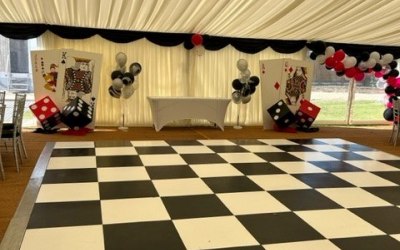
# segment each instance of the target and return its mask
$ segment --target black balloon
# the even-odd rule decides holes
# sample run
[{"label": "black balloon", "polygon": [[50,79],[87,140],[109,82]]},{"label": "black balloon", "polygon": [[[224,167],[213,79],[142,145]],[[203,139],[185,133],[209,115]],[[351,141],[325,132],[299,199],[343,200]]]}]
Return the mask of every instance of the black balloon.
[{"label": "black balloon", "polygon": [[382,64],[381,66],[378,62],[373,68],[373,70],[377,72],[382,70]]},{"label": "black balloon", "polygon": [[310,59],[315,60],[317,56],[318,55],[314,52],[311,52],[310,55]]},{"label": "black balloon", "polygon": [[235,79],[234,81],[233,79],[232,86],[235,90],[241,90],[243,86],[243,85],[240,81],[239,79]]},{"label": "black balloon", "polygon": [[123,77],[123,73],[121,71],[117,70],[115,72],[114,70],[111,74],[111,79],[113,80],[117,78],[121,78]]},{"label": "black balloon", "polygon": [[134,81],[134,77],[132,73],[128,72],[126,72],[123,76],[122,80],[124,85],[129,85],[133,83]]},{"label": "black balloon", "polygon": [[[394,95],[389,97],[389,102],[391,103],[394,101],[392,100],[397,100],[398,99],[397,96]],[[397,90],[396,89],[396,91],[397,91]]]},{"label": "black balloon", "polygon": [[388,64],[389,65],[391,69],[395,69],[397,67],[398,63],[395,61],[393,61]]},{"label": "black balloon", "polygon": [[246,84],[245,84],[242,89],[241,92],[242,96],[245,97],[249,95],[251,91],[250,85]]},{"label": "black balloon", "polygon": [[385,90],[386,95],[387,94],[391,94],[395,93],[396,89],[392,86],[391,87],[390,85],[386,87]]},{"label": "black balloon", "polygon": [[393,110],[392,108],[388,108],[384,111],[383,115],[384,119],[388,121],[393,121]]},{"label": "black balloon", "polygon": [[385,74],[384,76],[383,74],[383,79],[386,80],[388,79],[389,75],[390,74]]},{"label": "black balloon", "polygon": [[395,77],[399,76],[399,71],[395,69],[393,69],[389,72],[389,76]]},{"label": "black balloon", "polygon": [[260,80],[257,76],[251,76],[249,82],[249,84],[253,86],[257,86],[259,84]]},{"label": "black balloon", "polygon": [[365,51],[361,53],[360,58],[362,61],[368,61],[370,56],[371,55],[367,52]]},{"label": "black balloon", "polygon": [[400,89],[398,88],[396,88],[394,93],[396,98],[398,97],[396,96],[400,96]]},{"label": "black balloon", "polygon": [[336,75],[340,77],[344,75],[346,73],[343,71],[338,71],[340,72],[336,72]]},{"label": "black balloon", "polygon": [[250,89],[250,94],[251,94],[255,93],[256,89],[256,86],[252,85],[249,85]]}]

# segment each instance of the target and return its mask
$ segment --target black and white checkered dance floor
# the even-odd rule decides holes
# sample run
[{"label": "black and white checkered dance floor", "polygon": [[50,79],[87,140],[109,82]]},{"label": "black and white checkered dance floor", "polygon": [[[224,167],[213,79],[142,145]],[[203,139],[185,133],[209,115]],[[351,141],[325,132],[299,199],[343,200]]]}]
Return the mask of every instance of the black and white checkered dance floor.
[{"label": "black and white checkered dance floor", "polygon": [[246,140],[182,140],[59,142],[55,143],[21,246],[23,250],[86,249],[267,249],[272,250],[291,249],[295,250],[366,249],[400,249],[400,157],[340,139],[250,139]]}]

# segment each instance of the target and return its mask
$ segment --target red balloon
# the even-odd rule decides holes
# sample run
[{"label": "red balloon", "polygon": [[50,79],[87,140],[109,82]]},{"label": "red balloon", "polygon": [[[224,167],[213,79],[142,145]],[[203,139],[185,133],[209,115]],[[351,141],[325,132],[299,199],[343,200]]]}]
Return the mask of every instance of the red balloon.
[{"label": "red balloon", "polygon": [[345,68],[343,63],[341,62],[336,62],[335,66],[334,67],[335,71],[338,72],[343,72]]},{"label": "red balloon", "polygon": [[340,61],[344,60],[345,56],[346,55],[344,51],[340,49],[341,50],[337,50],[334,54],[333,57],[336,61]]},{"label": "red balloon", "polygon": [[387,82],[388,84],[394,87],[396,85],[397,81],[398,80],[394,77],[388,77]]},{"label": "red balloon", "polygon": [[345,75],[350,78],[353,78],[357,72],[358,71],[354,68],[356,67],[352,67],[345,70]]},{"label": "red balloon", "polygon": [[375,72],[375,77],[378,78],[383,77],[384,74],[382,73],[384,72],[378,71]]},{"label": "red balloon", "polygon": [[202,45],[203,43],[203,39],[202,35],[198,34],[193,34],[191,38],[192,44],[196,46]]},{"label": "red balloon", "polygon": [[364,72],[357,72],[354,77],[354,78],[356,81],[360,81],[364,80],[365,75]]},{"label": "red balloon", "polygon": [[393,108],[393,103],[391,102],[387,102],[386,105],[387,108]]},{"label": "red balloon", "polygon": [[328,57],[325,62],[326,66],[328,66],[330,68],[334,68],[335,64],[336,64],[336,60],[332,57]]}]

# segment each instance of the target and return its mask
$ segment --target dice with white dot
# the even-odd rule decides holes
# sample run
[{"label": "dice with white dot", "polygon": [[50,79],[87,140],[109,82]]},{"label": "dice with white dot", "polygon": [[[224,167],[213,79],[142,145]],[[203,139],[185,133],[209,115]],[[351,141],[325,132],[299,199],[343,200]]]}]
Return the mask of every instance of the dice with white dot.
[{"label": "dice with white dot", "polygon": [[320,108],[314,104],[304,99],[301,102],[300,106],[296,113],[296,124],[300,127],[305,128],[309,128],[315,120],[318,115],[320,111]]},{"label": "dice with white dot", "polygon": [[281,128],[285,128],[294,123],[296,119],[294,115],[286,104],[283,100],[279,100],[279,101],[269,108],[267,111],[270,115],[276,124]]},{"label": "dice with white dot", "polygon": [[77,130],[84,127],[90,123],[93,119],[93,107],[85,102],[85,101],[78,97],[77,97],[68,104],[67,105],[63,107],[62,114],[62,121],[70,128],[74,130]]},{"label": "dice with white dot", "polygon": [[56,126],[61,123],[61,118],[59,109],[49,96],[47,96],[37,101],[33,104],[29,106],[30,109],[37,118],[45,130],[50,130]]}]

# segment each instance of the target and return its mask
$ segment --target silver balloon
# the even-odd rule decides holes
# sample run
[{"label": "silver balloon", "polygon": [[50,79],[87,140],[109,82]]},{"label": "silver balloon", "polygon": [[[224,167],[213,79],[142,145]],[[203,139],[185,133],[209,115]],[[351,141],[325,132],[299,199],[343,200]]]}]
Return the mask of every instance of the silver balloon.
[{"label": "silver balloon", "polygon": [[124,65],[125,67],[127,61],[127,57],[125,53],[121,52],[118,52],[115,57],[116,63],[117,61],[117,66],[120,68],[124,68]]},{"label": "silver balloon", "polygon": [[321,54],[322,55],[318,55],[316,58],[316,60],[320,65],[321,63],[321,65],[325,63],[326,57],[326,56]]},{"label": "silver balloon", "polygon": [[238,70],[242,72],[248,69],[248,62],[244,59],[239,59],[237,62],[237,68],[240,69]]},{"label": "silver balloon", "polygon": [[124,85],[122,79],[118,78],[115,78],[112,82],[112,87],[117,90],[121,90]]},{"label": "silver balloon", "polygon": [[139,63],[135,62],[136,63],[132,63],[129,67],[129,72],[135,76],[136,76],[141,72],[142,68],[142,67]]},{"label": "silver balloon", "polygon": [[326,58],[327,58],[334,55],[335,51],[335,48],[332,46],[328,46],[327,48],[326,46],[325,53]]},{"label": "silver balloon", "polygon": [[122,97],[125,99],[127,99],[133,95],[135,91],[132,86],[133,85],[127,85],[129,86],[125,86],[122,90]]},{"label": "silver balloon", "polygon": [[242,103],[245,104],[249,103],[251,99],[251,95],[246,95],[248,96],[243,96],[242,99]]},{"label": "silver balloon", "polygon": [[240,74],[240,75],[239,79],[241,83],[248,83],[249,79],[250,79],[251,73],[249,69],[247,69],[243,71]]},{"label": "silver balloon", "polygon": [[240,91],[234,91],[232,94],[232,100],[235,104],[239,104],[241,100],[241,95]]}]

